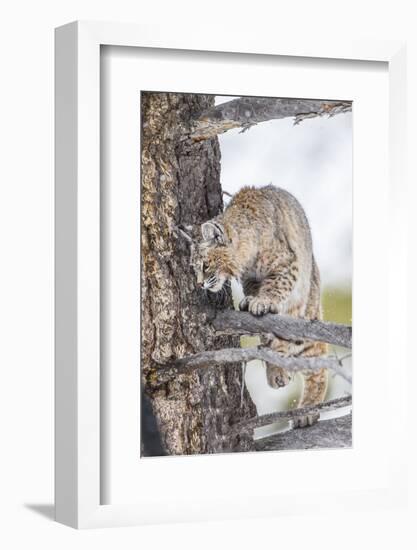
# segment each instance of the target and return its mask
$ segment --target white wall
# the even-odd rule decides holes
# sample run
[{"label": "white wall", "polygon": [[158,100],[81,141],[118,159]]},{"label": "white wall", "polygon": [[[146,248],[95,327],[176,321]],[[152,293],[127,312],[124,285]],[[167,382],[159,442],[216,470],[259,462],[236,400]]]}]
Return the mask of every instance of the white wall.
[{"label": "white wall", "polygon": [[[160,526],[79,533],[53,523],[29,509],[27,505],[51,504],[53,496],[53,293],[52,289],[53,275],[53,27],[75,19],[88,19],[167,24],[182,26],[194,21],[196,25],[211,24],[215,34],[219,22],[240,29],[242,33],[266,32],[314,37],[326,33],[366,36],[409,38],[409,97],[417,97],[417,44],[413,3],[405,0],[337,3],[333,0],[288,2],[227,2],[216,0],[202,4],[185,0],[144,2],[136,0],[70,0],[15,0],[2,4],[0,26],[1,53],[0,120],[2,153],[0,182],[4,195],[0,201],[1,247],[0,295],[1,327],[0,365],[2,374],[0,388],[1,445],[0,460],[1,513],[0,546],[5,549],[26,548],[64,549],[83,548],[196,548],[196,539],[200,549],[268,547],[286,543],[295,548],[327,548],[350,549],[370,539],[377,548],[411,548],[416,535],[411,529],[416,512],[390,511],[358,517],[346,517],[336,509],[334,517],[308,517],[198,526],[194,525]],[[416,110],[410,112],[410,157],[417,149],[413,128],[417,127]],[[414,233],[416,233],[415,197],[409,201]],[[410,162],[410,181],[417,182],[416,166]],[[413,370],[410,374],[410,388],[416,387]],[[417,275],[414,263],[410,276],[415,282]],[[417,297],[413,289],[410,300]]]}]

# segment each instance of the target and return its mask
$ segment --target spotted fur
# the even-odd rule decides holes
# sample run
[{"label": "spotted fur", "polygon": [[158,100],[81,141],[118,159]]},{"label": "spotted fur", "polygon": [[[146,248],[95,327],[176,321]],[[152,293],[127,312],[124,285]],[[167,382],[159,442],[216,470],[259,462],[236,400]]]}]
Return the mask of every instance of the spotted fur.
[{"label": "spotted fur", "polygon": [[[299,202],[287,191],[270,185],[262,188],[245,187],[234,196],[223,214],[201,225],[202,240],[193,249],[192,260],[199,284],[208,291],[218,292],[229,279],[236,278],[241,282],[245,296],[240,305],[240,310],[246,310],[257,316],[269,313],[278,313],[309,319],[322,319],[319,269],[313,255],[311,231],[305,213]],[[327,354],[327,344],[307,341],[289,342],[271,336],[267,341],[271,348],[286,355],[299,355],[309,357]],[[319,403],[323,400],[327,389],[328,373],[323,369],[312,374],[304,372],[304,390],[297,406]],[[270,386],[277,388],[287,385],[290,379],[286,371],[279,367],[267,363],[267,381]],[[300,419],[300,426],[311,424],[316,418]]]}]

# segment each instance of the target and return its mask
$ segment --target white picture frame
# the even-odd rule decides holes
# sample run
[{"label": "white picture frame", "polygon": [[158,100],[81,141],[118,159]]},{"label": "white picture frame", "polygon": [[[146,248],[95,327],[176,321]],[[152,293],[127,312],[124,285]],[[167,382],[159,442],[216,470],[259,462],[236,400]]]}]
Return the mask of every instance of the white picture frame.
[{"label": "white picture frame", "polygon": [[[254,513],[237,498],[226,501],[212,501],[186,517],[183,509],[167,495],[163,510],[150,506],[146,509],[133,504],[101,505],[100,490],[100,166],[100,49],[102,45],[276,55],[309,58],[343,59],[387,62],[389,72],[389,120],[390,188],[397,200],[391,221],[393,234],[400,240],[404,234],[404,199],[402,194],[405,184],[403,171],[405,143],[405,45],[400,42],[377,41],[343,42],[298,41],[291,43],[267,36],[243,36],[229,31],[215,36],[202,30],[185,36],[170,29],[108,23],[75,22],[56,29],[56,423],[56,521],[79,528],[129,525],[191,519],[260,516],[263,512]],[[390,457],[391,474],[384,490],[371,490],[352,495],[339,494],[346,507],[393,505],[405,499],[406,479],[400,470],[405,458],[399,432],[396,451]],[[307,493],[284,502],[266,502],[270,514],[286,513],[291,510],[306,511],[314,501],[316,510],[326,509],[326,495],[317,503],[317,495]],[[399,387],[405,386],[406,358],[400,353],[398,371]],[[396,265],[405,270],[405,260],[400,251],[395,259]],[[395,306],[401,315],[405,300],[400,300]],[[406,411],[401,409],[396,414],[402,419]]]}]

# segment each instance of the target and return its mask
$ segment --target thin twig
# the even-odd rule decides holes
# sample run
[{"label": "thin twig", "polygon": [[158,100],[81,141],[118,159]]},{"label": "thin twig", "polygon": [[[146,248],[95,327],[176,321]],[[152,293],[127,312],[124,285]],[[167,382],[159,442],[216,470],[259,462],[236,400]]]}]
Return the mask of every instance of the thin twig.
[{"label": "thin twig", "polygon": [[250,433],[256,428],[275,423],[279,420],[284,419],[295,419],[300,417],[314,414],[321,411],[329,411],[344,407],[351,406],[352,402],[352,395],[347,395],[342,397],[310,406],[284,411],[280,411],[247,419],[237,423],[232,426],[228,436],[229,437],[235,434],[246,433]]}]

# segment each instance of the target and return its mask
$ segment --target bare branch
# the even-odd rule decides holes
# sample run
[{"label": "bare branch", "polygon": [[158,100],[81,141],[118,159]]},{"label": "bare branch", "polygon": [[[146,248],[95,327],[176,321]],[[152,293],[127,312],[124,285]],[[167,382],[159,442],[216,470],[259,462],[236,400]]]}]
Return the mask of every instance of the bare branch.
[{"label": "bare branch", "polygon": [[352,415],[348,414],[341,417],[320,421],[305,429],[297,429],[275,434],[255,441],[256,451],[299,450],[316,449],[323,448],[327,449],[334,448],[348,448],[352,446]]},{"label": "bare branch", "polygon": [[218,350],[205,351],[186,357],[177,360],[168,366],[164,366],[157,369],[157,374],[160,381],[168,380],[180,374],[188,373],[197,369],[228,364],[234,364],[238,362],[245,362],[257,359],[279,366],[293,373],[306,370],[319,370],[323,368],[330,369],[341,376],[350,383],[352,382],[350,374],[343,369],[342,364],[337,358],[317,357],[286,357],[279,353],[264,347],[261,348],[254,347],[250,348],[229,348]]},{"label": "bare branch", "polygon": [[229,438],[231,434],[250,433],[256,428],[275,423],[279,420],[284,419],[294,419],[305,416],[312,415],[321,411],[331,411],[339,408],[351,406],[352,402],[352,395],[346,395],[346,396],[320,403],[315,405],[303,407],[286,411],[280,411],[251,418],[240,422],[233,425],[228,436]]},{"label": "bare branch", "polygon": [[225,333],[243,334],[255,334],[268,333],[285,340],[296,341],[301,339],[305,339],[324,342],[348,348],[352,348],[352,328],[351,326],[316,320],[310,320],[273,314],[269,314],[261,317],[257,317],[249,313],[230,310],[218,311],[215,318],[211,321],[214,327],[217,331]]},{"label": "bare branch", "polygon": [[244,132],[252,126],[265,121],[293,117],[296,125],[306,118],[322,116],[332,116],[352,110],[352,102],[348,101],[313,100],[303,99],[242,97],[213,107],[202,113],[195,122],[191,138],[195,141],[208,139],[234,128],[242,128]]}]

